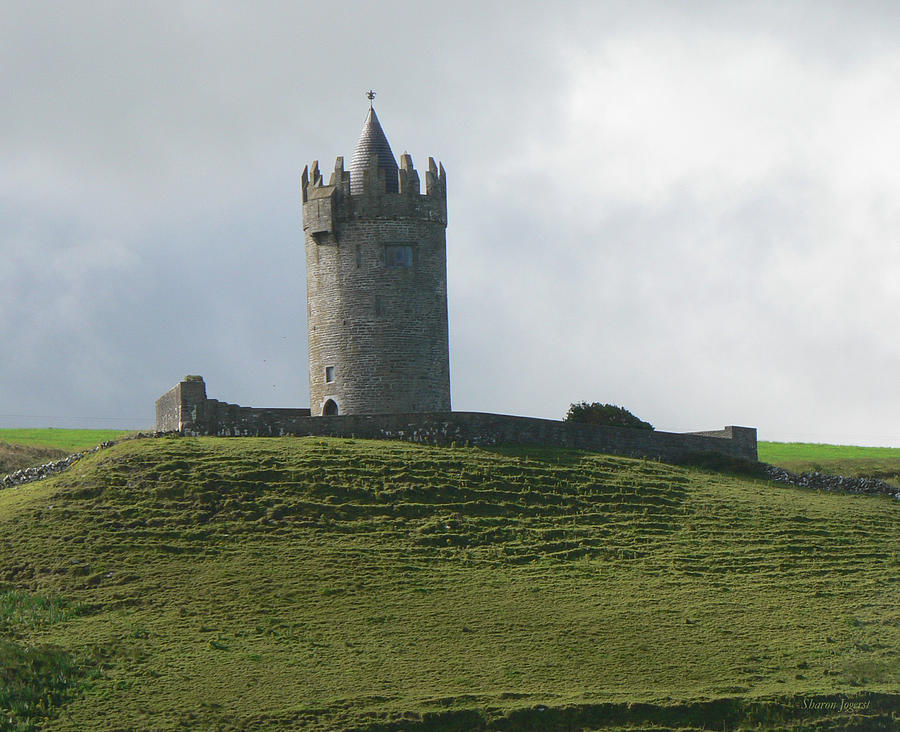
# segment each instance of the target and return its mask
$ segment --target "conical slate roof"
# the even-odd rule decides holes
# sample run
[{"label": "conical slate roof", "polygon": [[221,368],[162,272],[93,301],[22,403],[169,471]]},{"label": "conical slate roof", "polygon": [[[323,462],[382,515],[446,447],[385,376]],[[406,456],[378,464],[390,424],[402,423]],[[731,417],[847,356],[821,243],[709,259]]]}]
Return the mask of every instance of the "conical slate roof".
[{"label": "conical slate roof", "polygon": [[378,168],[385,170],[386,192],[398,192],[398,165],[374,109],[371,105],[360,137],[353,154],[350,167],[351,194],[358,194],[363,192],[363,171],[368,169],[372,155],[377,153]]}]

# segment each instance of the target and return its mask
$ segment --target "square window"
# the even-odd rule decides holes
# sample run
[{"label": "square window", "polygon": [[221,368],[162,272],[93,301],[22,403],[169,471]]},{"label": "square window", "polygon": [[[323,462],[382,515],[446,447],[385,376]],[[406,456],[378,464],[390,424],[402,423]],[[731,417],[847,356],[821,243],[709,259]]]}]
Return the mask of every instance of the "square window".
[{"label": "square window", "polygon": [[334,381],[334,366],[325,366],[325,379],[326,383],[330,383]]},{"label": "square window", "polygon": [[387,245],[385,248],[385,262],[387,267],[398,267],[411,268],[413,265],[413,247],[410,245]]}]

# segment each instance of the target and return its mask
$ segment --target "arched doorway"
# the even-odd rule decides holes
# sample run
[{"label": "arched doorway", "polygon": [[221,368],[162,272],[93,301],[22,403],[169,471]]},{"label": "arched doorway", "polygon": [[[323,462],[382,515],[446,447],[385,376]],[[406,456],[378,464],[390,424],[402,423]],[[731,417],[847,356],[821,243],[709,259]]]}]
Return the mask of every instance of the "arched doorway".
[{"label": "arched doorway", "polygon": [[323,416],[339,415],[338,407],[336,403],[333,399],[328,399],[324,405],[323,412]]}]

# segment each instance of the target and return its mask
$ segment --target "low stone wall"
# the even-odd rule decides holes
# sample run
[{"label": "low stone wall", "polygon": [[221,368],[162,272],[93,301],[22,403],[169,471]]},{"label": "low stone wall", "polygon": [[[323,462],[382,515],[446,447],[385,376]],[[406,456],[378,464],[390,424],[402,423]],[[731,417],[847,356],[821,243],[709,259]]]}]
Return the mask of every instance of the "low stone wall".
[{"label": "low stone wall", "polygon": [[251,436],[311,435],[404,440],[435,444],[457,443],[482,446],[513,445],[557,446],[620,455],[674,461],[680,461],[698,454],[713,453],[753,461],[757,460],[756,428],[730,426],[718,431],[686,434],[572,423],[562,421],[474,412],[454,412],[366,415],[312,416],[306,409],[265,409],[242,407],[207,398],[203,381],[198,377],[182,382],[157,401],[157,431],[179,431],[187,435]]},{"label": "low stone wall", "polygon": [[768,464],[761,464],[762,474],[768,479],[776,482],[819,490],[834,492],[874,495],[885,495],[900,501],[900,487],[877,478],[844,476],[814,472],[805,472],[797,474],[780,467]]},{"label": "low stone wall", "polygon": [[[71,454],[63,458],[40,465],[22,468],[5,475],[0,476],[0,488],[12,487],[46,478],[66,470],[85,456],[108,448],[114,445],[116,441],[106,441],[88,450]],[[134,438],[147,436],[139,432]]]}]

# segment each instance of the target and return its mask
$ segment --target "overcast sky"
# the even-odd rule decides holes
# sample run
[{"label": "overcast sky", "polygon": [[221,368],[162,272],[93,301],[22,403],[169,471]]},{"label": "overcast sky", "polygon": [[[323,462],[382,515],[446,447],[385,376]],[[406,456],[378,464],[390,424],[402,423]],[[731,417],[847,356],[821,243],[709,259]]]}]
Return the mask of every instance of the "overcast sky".
[{"label": "overcast sky", "polygon": [[337,154],[350,158],[364,120],[369,86],[378,92],[375,106],[396,156],[407,150],[421,172],[429,155],[443,161],[448,175],[448,263],[453,408],[560,418],[573,400],[620,403],[662,430],[682,431],[734,424],[758,426],[760,438],[900,446],[900,141],[900,5],[896,2],[453,2],[289,2],[0,2],[0,426],[152,426],[154,400],[188,373],[204,375],[210,397],[250,406],[308,406],[304,259],[299,203],[299,171],[315,158],[329,171]]}]

